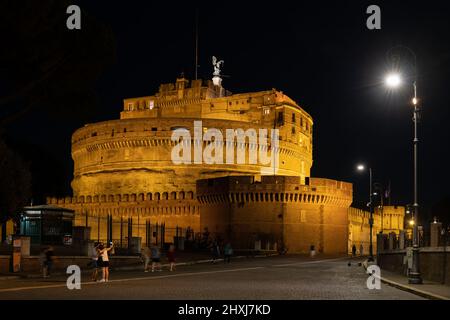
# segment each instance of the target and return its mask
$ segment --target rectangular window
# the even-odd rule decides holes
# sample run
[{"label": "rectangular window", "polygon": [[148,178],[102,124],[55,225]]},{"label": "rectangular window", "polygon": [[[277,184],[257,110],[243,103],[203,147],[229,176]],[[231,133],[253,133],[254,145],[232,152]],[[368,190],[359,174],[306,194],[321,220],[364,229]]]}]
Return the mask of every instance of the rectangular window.
[{"label": "rectangular window", "polygon": [[296,121],[296,117],[295,113],[292,113],[292,123],[295,123]]},{"label": "rectangular window", "polygon": [[264,108],[263,111],[264,116],[265,115],[269,115],[270,113],[270,108]]},{"label": "rectangular window", "polygon": [[128,103],[128,111],[132,111],[133,109],[133,103]]},{"label": "rectangular window", "polygon": [[151,100],[149,102],[149,108],[151,111],[154,107],[154,102],[155,101]]},{"label": "rectangular window", "polygon": [[284,116],[283,112],[280,112],[278,113],[277,124],[281,126],[284,125]]},{"label": "rectangular window", "polygon": [[295,126],[292,126],[292,134],[294,135],[296,132]]}]

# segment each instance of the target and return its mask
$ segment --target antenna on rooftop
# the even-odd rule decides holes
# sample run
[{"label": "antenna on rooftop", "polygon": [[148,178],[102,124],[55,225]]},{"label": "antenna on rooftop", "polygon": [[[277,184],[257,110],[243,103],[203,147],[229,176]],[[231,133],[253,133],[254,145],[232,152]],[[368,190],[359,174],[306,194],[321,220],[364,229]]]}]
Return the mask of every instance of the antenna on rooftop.
[{"label": "antenna on rooftop", "polygon": [[199,68],[198,61],[198,42],[199,44],[198,37],[198,30],[199,14],[199,10],[200,9],[196,8],[195,19],[195,80],[199,79],[198,78],[198,66]]}]

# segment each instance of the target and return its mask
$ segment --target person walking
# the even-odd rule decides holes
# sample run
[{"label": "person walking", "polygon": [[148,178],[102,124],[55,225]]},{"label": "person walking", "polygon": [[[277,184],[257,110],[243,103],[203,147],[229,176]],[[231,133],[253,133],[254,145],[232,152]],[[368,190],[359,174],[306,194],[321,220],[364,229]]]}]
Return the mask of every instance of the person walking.
[{"label": "person walking", "polygon": [[225,244],[224,249],[224,263],[230,263],[231,257],[233,254],[233,250],[230,242],[229,241]]},{"label": "person walking", "polygon": [[142,248],[141,252],[141,256],[143,260],[144,264],[144,272],[148,272],[150,270],[148,270],[150,263],[151,257],[151,253],[150,248],[149,248],[146,246]]},{"label": "person walking", "polygon": [[45,261],[44,274],[44,278],[46,278],[50,277],[50,274],[52,269],[54,257],[54,252],[52,247],[50,245],[45,251]]},{"label": "person walking", "polygon": [[363,245],[361,242],[359,250],[360,254],[360,256],[363,256],[364,255],[364,251],[363,253],[364,249]]},{"label": "person walking", "polygon": [[357,245],[353,244],[352,249],[352,256],[355,257],[356,256],[356,252],[357,248],[356,250],[356,246]]},{"label": "person walking", "polygon": [[108,282],[109,280],[109,268],[110,264],[109,261],[108,253],[113,247],[113,243],[110,247],[106,247],[102,244],[100,244],[99,249],[98,255],[99,257],[99,261],[101,258],[102,278],[99,282]]},{"label": "person walking", "polygon": [[220,250],[219,245],[217,241],[218,240],[214,240],[211,246],[212,259],[212,263],[215,264],[217,258],[218,259],[220,256]]},{"label": "person walking", "polygon": [[175,247],[172,243],[172,245],[170,245],[169,250],[167,253],[167,257],[170,265],[170,270],[171,272],[176,269],[175,266]]},{"label": "person walking", "polygon": [[161,259],[159,246],[153,245],[151,249],[152,268],[152,272],[156,271],[155,270],[155,267],[157,267],[157,271],[162,271],[161,266],[160,259]]}]

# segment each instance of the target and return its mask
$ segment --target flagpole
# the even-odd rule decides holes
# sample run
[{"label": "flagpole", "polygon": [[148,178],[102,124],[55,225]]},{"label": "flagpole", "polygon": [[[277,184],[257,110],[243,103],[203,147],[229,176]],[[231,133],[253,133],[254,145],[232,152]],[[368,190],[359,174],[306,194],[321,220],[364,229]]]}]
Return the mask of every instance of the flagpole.
[{"label": "flagpole", "polygon": [[391,181],[389,180],[387,187],[384,191],[384,198],[387,199],[387,205],[390,206],[391,204]]},{"label": "flagpole", "polygon": [[391,206],[391,180],[389,180],[389,191],[388,196],[389,194],[388,201],[388,205]]}]

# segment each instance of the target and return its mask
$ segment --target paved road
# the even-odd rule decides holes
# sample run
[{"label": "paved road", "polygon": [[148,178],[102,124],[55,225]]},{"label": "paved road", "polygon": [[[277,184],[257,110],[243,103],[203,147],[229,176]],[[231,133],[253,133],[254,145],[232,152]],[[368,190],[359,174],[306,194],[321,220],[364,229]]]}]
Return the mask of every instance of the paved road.
[{"label": "paved road", "polygon": [[347,265],[348,259],[320,259],[312,260],[306,257],[282,256],[283,257],[254,258],[234,260],[231,264],[202,264],[187,266],[180,266],[176,272],[165,271],[152,273],[134,272],[116,272],[111,274],[111,281],[107,283],[93,283],[84,278],[81,290],[68,290],[64,278],[4,280],[0,281],[0,300],[13,299],[181,299],[280,299],[284,300],[301,299],[368,299],[372,300],[385,299],[405,300],[421,298],[410,293],[382,284],[381,290],[369,290],[366,286],[367,276],[362,268],[355,263],[351,266]]}]

